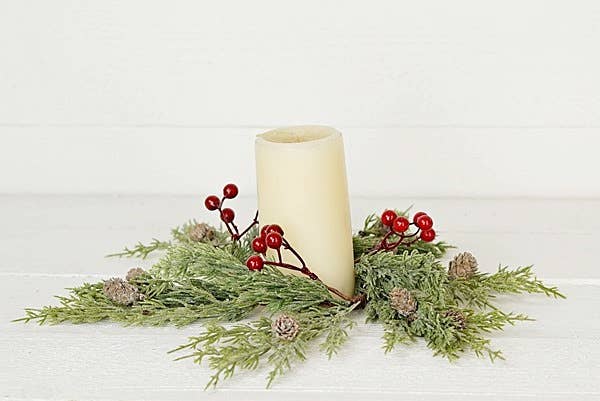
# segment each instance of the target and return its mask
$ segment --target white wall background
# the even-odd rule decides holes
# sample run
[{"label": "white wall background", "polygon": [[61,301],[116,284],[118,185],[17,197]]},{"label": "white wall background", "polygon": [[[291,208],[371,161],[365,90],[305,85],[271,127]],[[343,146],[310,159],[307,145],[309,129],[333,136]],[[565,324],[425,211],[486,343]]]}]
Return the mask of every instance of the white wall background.
[{"label": "white wall background", "polygon": [[335,125],[345,133],[351,191],[357,196],[600,197],[600,1],[531,0],[371,1],[203,1],[111,0],[92,1],[0,0],[0,193],[203,193],[220,188],[224,181],[237,181],[247,195],[254,191],[253,135],[274,126],[304,123]]}]

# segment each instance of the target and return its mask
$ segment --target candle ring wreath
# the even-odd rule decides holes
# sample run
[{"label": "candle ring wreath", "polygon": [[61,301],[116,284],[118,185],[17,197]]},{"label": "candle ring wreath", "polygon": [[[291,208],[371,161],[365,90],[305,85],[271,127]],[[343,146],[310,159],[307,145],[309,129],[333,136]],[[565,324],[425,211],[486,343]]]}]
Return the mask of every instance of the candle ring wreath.
[{"label": "candle ring wreath", "polygon": [[[208,210],[218,212],[224,228],[220,229],[193,220],[173,229],[170,240],[137,245],[110,256],[146,259],[152,252],[164,252],[163,256],[148,271],[138,267],[129,270],[124,278],[113,278],[72,288],[68,296],[59,296],[60,305],[26,309],[26,316],[15,321],[46,323],[94,323],[108,319],[125,325],[184,326],[205,319],[204,331],[170,352],[178,354],[177,360],[190,358],[199,364],[206,360],[213,372],[205,388],[213,387],[239,370],[253,370],[265,362],[270,365],[267,387],[278,377],[290,370],[293,363],[304,360],[311,343],[320,342],[320,348],[331,358],[348,339],[350,330],[355,324],[355,311],[362,308],[367,322],[380,323],[383,328],[383,348],[386,353],[422,338],[433,353],[453,361],[469,350],[480,357],[503,358],[501,351],[493,348],[485,334],[531,318],[526,315],[503,311],[493,302],[497,294],[537,293],[556,298],[564,298],[557,288],[544,285],[534,274],[530,265],[511,270],[502,266],[493,274],[479,272],[476,258],[468,252],[458,253],[446,266],[443,259],[452,246],[444,242],[434,242],[436,235],[431,217],[422,211],[411,216],[408,211],[389,210],[366,217],[363,229],[353,236],[355,283],[355,294],[348,295],[322,282],[285,237],[284,228],[271,221],[259,228],[258,212],[244,231],[235,224],[235,211],[222,205],[239,194],[235,184],[226,184],[221,198],[213,195],[207,197],[204,204]],[[288,252],[296,258],[296,264],[283,262],[282,252]],[[260,318],[248,322],[258,311]],[[283,274],[287,269],[297,274]]]}]

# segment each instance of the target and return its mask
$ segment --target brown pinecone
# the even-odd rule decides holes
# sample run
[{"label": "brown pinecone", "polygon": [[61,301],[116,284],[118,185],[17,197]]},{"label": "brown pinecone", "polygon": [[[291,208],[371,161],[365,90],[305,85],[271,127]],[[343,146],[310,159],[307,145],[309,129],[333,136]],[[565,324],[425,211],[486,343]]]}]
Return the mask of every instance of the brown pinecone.
[{"label": "brown pinecone", "polygon": [[137,267],[136,268],[132,268],[127,272],[126,277],[126,281],[130,282],[134,280],[138,277],[145,273],[145,270],[141,268]]},{"label": "brown pinecone", "polygon": [[199,223],[191,227],[189,231],[189,237],[192,241],[199,242],[208,242],[212,241],[215,237],[215,229],[209,225],[205,223]]},{"label": "brown pinecone", "polygon": [[103,291],[104,295],[116,304],[127,306],[131,305],[143,299],[143,295],[139,293],[138,289],[131,284],[120,278],[112,278],[104,282]]},{"label": "brown pinecone", "polygon": [[450,318],[452,322],[457,329],[462,330],[466,328],[466,319],[463,313],[457,310],[450,310],[445,312],[444,316]]},{"label": "brown pinecone", "polygon": [[464,278],[469,278],[473,276],[477,271],[478,264],[476,258],[472,254],[468,252],[457,254],[454,258],[449,264],[449,268],[448,273],[451,279]]},{"label": "brown pinecone", "polygon": [[417,301],[407,289],[401,288],[395,288],[389,293],[390,302],[391,306],[401,315],[405,317],[411,316],[417,309]]},{"label": "brown pinecone", "polygon": [[272,329],[275,335],[280,339],[289,341],[294,339],[297,335],[299,331],[299,325],[297,321],[293,318],[287,315],[283,314],[276,318],[272,324]]}]

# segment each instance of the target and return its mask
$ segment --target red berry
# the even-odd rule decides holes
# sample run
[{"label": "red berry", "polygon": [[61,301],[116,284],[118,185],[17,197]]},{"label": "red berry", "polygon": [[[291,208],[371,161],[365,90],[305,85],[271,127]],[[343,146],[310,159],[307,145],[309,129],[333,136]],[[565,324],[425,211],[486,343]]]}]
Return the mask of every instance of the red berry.
[{"label": "red berry", "polygon": [[218,209],[220,205],[220,200],[217,196],[211,195],[212,196],[208,196],[205,200],[205,206],[207,209],[212,211]]},{"label": "red berry", "polygon": [[434,240],[436,236],[436,234],[434,230],[432,229],[428,229],[430,230],[421,231],[420,236],[421,240],[422,240],[425,242],[430,242]]},{"label": "red berry", "polygon": [[236,197],[238,194],[238,187],[234,184],[227,184],[223,189],[223,193],[224,197],[228,199],[232,199]]},{"label": "red berry", "polygon": [[257,255],[253,255],[248,258],[246,262],[246,265],[250,271],[259,271],[263,269],[264,263],[263,259],[259,256]]},{"label": "red berry", "polygon": [[268,225],[264,225],[266,226],[263,226],[260,232],[260,236],[264,239],[266,236],[268,232],[270,226]]},{"label": "red berry", "polygon": [[276,224],[273,224],[268,226],[269,227],[266,231],[267,234],[271,232],[275,232],[281,235],[282,236],[284,235],[284,231],[283,230],[280,226]]},{"label": "red berry", "polygon": [[417,219],[422,216],[426,215],[426,213],[424,212],[420,212],[416,213],[413,217],[413,223],[417,224],[416,223]]},{"label": "red berry", "polygon": [[266,235],[266,241],[265,239],[266,244],[269,248],[276,249],[280,248],[282,244],[282,237],[279,233],[275,232],[271,232]]},{"label": "red berry", "polygon": [[426,231],[426,230],[430,230],[433,226],[433,220],[427,215],[422,215],[417,218],[417,219],[415,223],[420,229]]},{"label": "red berry", "polygon": [[231,223],[234,219],[235,218],[235,214],[233,210],[229,208],[224,208],[221,212],[221,219],[226,223]]},{"label": "red berry", "polygon": [[393,223],[397,216],[396,212],[392,210],[386,210],[382,213],[381,217],[381,221],[384,226],[392,226]]},{"label": "red berry", "polygon": [[267,225],[263,226],[260,232],[261,233],[261,237],[266,238],[266,235],[272,232],[276,232],[282,236],[284,235],[284,233],[282,229],[279,225],[275,224],[271,224],[273,225]]},{"label": "red berry", "polygon": [[252,247],[255,252],[260,253],[265,253],[267,249],[267,246],[264,239],[261,237],[256,237],[252,242]]},{"label": "red berry", "polygon": [[404,232],[408,229],[410,224],[408,219],[402,216],[396,218],[393,222],[392,228],[395,233],[400,234]]}]

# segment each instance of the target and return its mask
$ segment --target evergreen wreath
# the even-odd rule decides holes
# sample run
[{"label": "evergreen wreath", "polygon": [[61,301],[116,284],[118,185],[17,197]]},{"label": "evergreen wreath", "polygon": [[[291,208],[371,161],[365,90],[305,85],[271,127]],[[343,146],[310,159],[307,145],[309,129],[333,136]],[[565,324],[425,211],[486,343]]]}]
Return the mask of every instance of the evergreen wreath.
[{"label": "evergreen wreath", "polygon": [[[386,210],[380,215],[367,216],[363,229],[353,236],[355,262],[356,292],[351,298],[320,281],[285,238],[283,229],[277,225],[264,226],[258,231],[258,213],[244,231],[237,228],[233,209],[223,207],[224,202],[237,196],[238,186],[227,184],[222,197],[208,196],[205,202],[207,209],[219,212],[224,228],[220,229],[193,220],[173,229],[170,241],[153,240],[150,244],[140,244],[109,256],[144,258],[154,252],[163,252],[162,258],[148,270],[133,267],[124,278],[115,278],[70,289],[69,296],[59,296],[60,305],[26,309],[26,316],[16,321],[56,324],[65,322],[88,323],[110,320],[126,325],[185,326],[202,319],[206,321],[203,332],[171,351],[181,359],[191,358],[197,364],[207,361],[213,372],[205,388],[216,385],[239,370],[256,368],[263,363],[270,365],[267,386],[291,368],[294,363],[305,359],[310,345],[319,341],[321,350],[331,358],[348,339],[358,309],[364,309],[366,321],[383,325],[383,347],[386,353],[422,338],[434,354],[453,360],[468,350],[491,359],[502,358],[502,352],[492,347],[485,334],[530,318],[526,315],[502,312],[493,302],[497,294],[539,293],[556,298],[564,298],[557,288],[544,285],[534,274],[530,265],[512,270],[502,266],[493,274],[479,272],[475,257],[469,253],[460,253],[446,266],[441,260],[452,246],[444,242],[434,242],[433,220],[425,213],[419,211],[410,220],[408,211]],[[298,258],[298,265],[285,264],[281,258],[281,249],[291,252]],[[265,256],[268,247],[278,252],[275,259]],[[297,270],[301,275],[283,274],[284,269]],[[257,314],[261,314],[257,320],[240,322]]]}]

